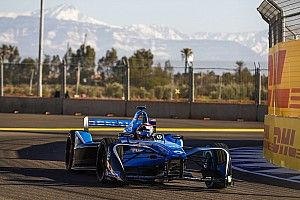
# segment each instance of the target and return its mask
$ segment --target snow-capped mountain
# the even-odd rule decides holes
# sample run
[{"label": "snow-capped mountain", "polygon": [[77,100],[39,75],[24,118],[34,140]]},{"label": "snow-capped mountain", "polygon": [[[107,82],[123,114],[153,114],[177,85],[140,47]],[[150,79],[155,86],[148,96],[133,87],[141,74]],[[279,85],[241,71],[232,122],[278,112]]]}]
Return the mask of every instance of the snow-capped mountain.
[{"label": "snow-capped mountain", "polygon": [[234,33],[197,33],[192,36],[193,39],[200,40],[207,40],[228,41],[233,41],[243,45],[249,48],[256,53],[262,56],[263,56],[267,55],[268,51],[268,34],[266,30],[265,31],[255,32]]},{"label": "snow-capped mountain", "polygon": [[[93,24],[98,25],[107,25],[107,24],[91,17],[89,17],[80,13],[81,12],[74,7],[75,6],[64,4],[63,4],[56,7],[47,9],[44,12],[44,14],[46,19],[53,19],[67,21],[73,21],[77,22]],[[40,15],[40,11],[35,11],[31,13],[33,17],[39,17]]]},{"label": "snow-capped mountain", "polygon": [[[75,7],[68,5],[59,5],[59,6],[45,10],[44,54],[56,54],[63,55],[66,50],[68,44],[74,49],[78,48],[84,39],[84,35],[87,34],[87,43],[96,49],[97,57],[103,56],[108,49],[116,48],[120,57],[124,55],[129,56],[135,51],[142,48],[151,49],[156,59],[164,59],[181,60],[180,50],[183,48],[192,48],[195,56],[195,60],[228,61],[244,60],[245,61],[264,61],[267,59],[268,45],[267,31],[247,33],[198,33],[189,35],[175,29],[160,25],[134,25],[122,27],[108,24],[82,14]],[[22,13],[0,13],[0,44],[10,44],[18,46],[23,57],[28,56],[37,57],[39,25],[39,11]]]}]

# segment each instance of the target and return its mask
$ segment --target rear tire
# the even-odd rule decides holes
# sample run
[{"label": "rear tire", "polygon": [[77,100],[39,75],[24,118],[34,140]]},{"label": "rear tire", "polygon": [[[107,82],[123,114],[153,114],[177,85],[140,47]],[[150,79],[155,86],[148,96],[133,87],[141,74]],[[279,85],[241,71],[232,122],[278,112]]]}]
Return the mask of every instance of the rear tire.
[{"label": "rear tire", "polygon": [[75,135],[71,133],[69,133],[69,134],[66,141],[65,159],[65,164],[66,170],[70,172],[70,171],[74,171],[72,169],[73,165],[74,155],[75,139]]},{"label": "rear tire", "polygon": [[[206,181],[205,183],[207,187],[207,188],[212,189],[219,189],[226,188],[228,184],[227,181],[227,179],[223,180],[219,181],[221,182]],[[221,150],[216,150],[214,153],[215,161],[218,165],[226,163],[227,157],[225,152]],[[222,148],[228,151],[229,151],[229,149],[227,145],[223,143],[215,143],[209,146],[211,147],[215,147]],[[232,168],[231,163],[231,159],[230,157],[229,163],[228,172],[227,176],[232,176]],[[215,178],[221,178],[221,175],[217,173]],[[213,159],[212,157],[211,159]]]},{"label": "rear tire", "polygon": [[119,140],[114,138],[104,138],[100,143],[99,148],[98,146],[96,165],[96,172],[97,182],[102,183],[106,183],[107,181],[106,177],[105,176],[107,168],[107,155],[108,147],[113,143],[119,142]]}]

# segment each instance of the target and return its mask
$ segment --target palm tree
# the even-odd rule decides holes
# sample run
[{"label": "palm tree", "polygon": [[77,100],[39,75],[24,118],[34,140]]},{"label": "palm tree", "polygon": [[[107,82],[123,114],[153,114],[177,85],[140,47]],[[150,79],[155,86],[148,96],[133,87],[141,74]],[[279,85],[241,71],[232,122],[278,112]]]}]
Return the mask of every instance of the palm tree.
[{"label": "palm tree", "polygon": [[245,65],[245,64],[242,60],[240,61],[236,61],[237,69],[236,76],[238,81],[240,93],[239,96],[240,96],[240,100],[242,100],[242,73],[241,75],[242,70]]},{"label": "palm tree", "polygon": [[188,58],[193,55],[192,49],[188,48],[183,48],[181,51],[183,57],[185,62],[185,74],[187,72],[188,62]]},{"label": "palm tree", "polygon": [[[191,66],[189,69],[190,74],[189,72],[189,87],[190,85],[189,94],[189,102],[194,102],[194,76],[193,69]],[[185,48],[181,50],[181,52],[185,62],[185,75],[187,72],[187,68],[189,63],[189,59],[191,58],[193,54],[192,49],[188,48]],[[191,114],[190,112],[190,116],[191,118]]]},{"label": "palm tree", "polygon": [[242,61],[236,61],[236,63],[234,63],[238,66],[238,70],[241,70],[244,65],[245,67],[245,65],[244,61],[240,60]]},{"label": "palm tree", "polygon": [[236,64],[237,65],[236,74],[237,79],[240,83],[242,81],[241,78],[241,73],[243,69],[243,68],[245,65],[244,61],[236,61],[235,65]]}]

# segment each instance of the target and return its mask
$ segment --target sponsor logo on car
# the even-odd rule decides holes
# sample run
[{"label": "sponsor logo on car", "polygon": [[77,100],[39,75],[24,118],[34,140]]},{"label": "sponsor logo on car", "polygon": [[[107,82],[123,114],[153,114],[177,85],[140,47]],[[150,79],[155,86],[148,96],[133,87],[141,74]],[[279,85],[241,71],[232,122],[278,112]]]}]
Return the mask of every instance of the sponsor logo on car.
[{"label": "sponsor logo on car", "polygon": [[131,147],[130,150],[131,152],[136,153],[142,152],[144,150],[141,148]]}]

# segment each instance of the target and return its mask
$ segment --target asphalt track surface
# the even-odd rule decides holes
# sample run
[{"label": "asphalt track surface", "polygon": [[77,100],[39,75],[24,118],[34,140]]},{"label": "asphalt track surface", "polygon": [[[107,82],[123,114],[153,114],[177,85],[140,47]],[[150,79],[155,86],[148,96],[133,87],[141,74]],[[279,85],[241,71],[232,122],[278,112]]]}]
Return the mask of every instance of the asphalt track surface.
[{"label": "asphalt track surface", "polygon": [[[150,184],[137,182],[131,183],[127,186],[103,185],[97,184],[94,171],[69,173],[64,168],[64,158],[65,140],[67,132],[63,131],[42,131],[46,127],[54,127],[58,128],[71,127],[82,127],[82,116],[57,116],[13,114],[0,114],[0,128],[7,127],[40,127],[40,131],[0,131],[0,199],[113,199],[158,199],[171,200],[180,199],[300,199],[300,186],[296,184],[234,171],[235,186],[220,190],[207,189],[203,183],[196,182],[180,181],[170,182],[162,184]],[[219,128],[219,131],[182,132],[186,145],[196,146],[214,142],[225,142],[230,148],[241,147],[261,146],[263,135],[261,132],[229,132],[231,131],[222,132],[221,129],[238,128],[262,129],[263,123],[245,122],[237,122],[165,119],[157,119],[158,127],[203,128]],[[97,141],[103,137],[109,137],[117,135],[113,132],[100,131],[92,134]]]}]

